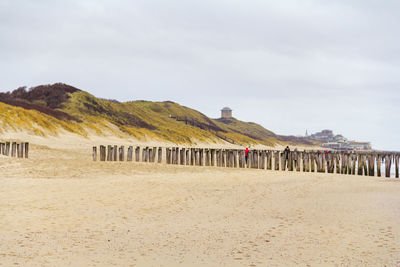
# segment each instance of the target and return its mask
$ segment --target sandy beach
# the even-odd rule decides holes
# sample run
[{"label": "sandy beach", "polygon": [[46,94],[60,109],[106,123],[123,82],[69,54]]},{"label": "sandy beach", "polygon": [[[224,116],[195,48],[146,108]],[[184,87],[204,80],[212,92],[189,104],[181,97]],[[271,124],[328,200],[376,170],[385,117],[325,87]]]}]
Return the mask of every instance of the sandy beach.
[{"label": "sandy beach", "polygon": [[170,166],[163,164],[115,162],[93,162],[91,158],[91,146],[79,144],[65,148],[61,145],[47,144],[41,141],[31,145],[30,159],[13,159],[0,156],[0,266],[296,266],[400,266],[400,179],[309,173],[304,173],[210,167]]}]

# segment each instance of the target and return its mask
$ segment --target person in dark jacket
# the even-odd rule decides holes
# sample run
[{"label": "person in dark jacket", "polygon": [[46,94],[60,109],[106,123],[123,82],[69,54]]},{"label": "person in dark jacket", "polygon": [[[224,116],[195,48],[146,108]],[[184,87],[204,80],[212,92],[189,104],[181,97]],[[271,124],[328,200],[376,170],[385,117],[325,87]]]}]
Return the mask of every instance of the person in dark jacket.
[{"label": "person in dark jacket", "polygon": [[289,146],[287,146],[284,151],[286,159],[287,161],[289,158],[290,149]]}]

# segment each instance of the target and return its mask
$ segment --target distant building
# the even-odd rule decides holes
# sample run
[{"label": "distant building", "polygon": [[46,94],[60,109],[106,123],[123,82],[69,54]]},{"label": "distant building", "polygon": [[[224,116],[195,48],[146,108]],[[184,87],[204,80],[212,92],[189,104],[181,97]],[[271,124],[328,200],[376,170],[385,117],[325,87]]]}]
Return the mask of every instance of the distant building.
[{"label": "distant building", "polygon": [[363,142],[349,141],[342,135],[339,134],[335,136],[331,130],[323,130],[323,131],[312,134],[307,136],[308,133],[306,131],[306,138],[308,138],[314,140],[323,142],[322,147],[328,148],[341,151],[364,150],[362,151],[368,150],[372,150],[372,147],[370,142]]},{"label": "distant building", "polygon": [[312,134],[307,138],[314,140],[326,142],[329,142],[334,140],[334,136],[332,130],[323,130],[323,131],[315,133],[316,134]]},{"label": "distant building", "polygon": [[370,150],[372,149],[371,144],[370,142],[363,142],[349,141],[348,143],[350,147],[351,147],[355,150]]},{"label": "distant building", "polygon": [[221,118],[224,119],[231,119],[232,117],[232,110],[228,107],[224,107],[221,111]]}]

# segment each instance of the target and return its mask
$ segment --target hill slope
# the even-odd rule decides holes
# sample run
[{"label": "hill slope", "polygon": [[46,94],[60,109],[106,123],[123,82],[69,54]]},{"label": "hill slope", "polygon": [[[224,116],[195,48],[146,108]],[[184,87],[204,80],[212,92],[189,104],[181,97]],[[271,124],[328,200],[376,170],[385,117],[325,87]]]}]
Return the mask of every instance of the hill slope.
[{"label": "hill slope", "polygon": [[59,83],[51,85],[43,85],[27,89],[23,86],[12,92],[0,93],[0,122],[2,126],[0,130],[10,129],[17,130],[28,130],[31,134],[44,135],[51,134],[56,135],[63,131],[70,132],[84,136],[91,134],[102,135],[115,135],[119,136],[128,135],[140,139],[150,138],[178,143],[185,143],[190,144],[197,141],[214,142],[224,140],[231,143],[240,144],[256,144],[271,145],[289,143],[307,145],[315,145],[310,140],[299,138],[277,135],[255,123],[243,122],[233,118],[228,120],[218,119],[212,119],[197,111],[170,101],[162,102],[138,101],[123,102],[101,99],[81,90],[65,84]]}]

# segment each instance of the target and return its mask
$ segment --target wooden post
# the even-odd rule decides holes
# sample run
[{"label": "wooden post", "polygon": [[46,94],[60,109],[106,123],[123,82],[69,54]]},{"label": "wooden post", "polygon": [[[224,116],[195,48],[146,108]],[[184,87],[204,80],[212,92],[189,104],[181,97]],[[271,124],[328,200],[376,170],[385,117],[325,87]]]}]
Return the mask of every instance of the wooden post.
[{"label": "wooden post", "polygon": [[367,155],[368,171],[368,175],[371,176],[375,176],[375,172],[374,168],[375,164],[375,156],[373,154],[369,154]]},{"label": "wooden post", "polygon": [[20,156],[20,144],[17,143],[16,146],[16,157],[19,158]]},{"label": "wooden post", "polygon": [[176,158],[176,149],[177,148],[173,147],[171,149],[171,164],[175,164]]},{"label": "wooden post", "polygon": [[361,154],[358,154],[357,160],[358,164],[357,167],[358,165],[358,173],[356,174],[361,175],[362,175],[363,169],[363,162],[361,156],[362,158]]},{"label": "wooden post", "polygon": [[174,164],[177,165],[179,164],[179,149],[180,151],[179,147],[176,147],[175,150],[175,160]]},{"label": "wooden post", "polygon": [[280,161],[280,153],[281,152],[277,151],[272,152],[274,153],[274,166],[275,164],[274,168],[275,167],[274,169],[277,171],[281,170],[280,169],[279,163]]},{"label": "wooden post", "polygon": [[191,153],[190,158],[191,156],[190,161],[190,165],[194,166],[195,164],[195,149],[193,148],[190,149]]},{"label": "wooden post", "polygon": [[211,166],[215,166],[215,161],[216,157],[215,153],[216,155],[216,150],[214,149],[209,150],[211,151],[211,160],[210,164]]},{"label": "wooden post", "polygon": [[186,154],[185,152],[186,156],[186,165],[190,165],[190,149],[186,149]]},{"label": "wooden post", "polygon": [[206,148],[204,150],[204,157],[205,155],[204,164],[205,166],[209,166],[210,165],[209,158],[209,150],[210,149]]},{"label": "wooden post", "polygon": [[113,161],[117,161],[118,159],[118,146],[116,145],[114,145],[113,150]]},{"label": "wooden post", "polygon": [[377,163],[376,161],[377,167],[377,176],[380,177],[381,177],[381,165],[382,159],[380,154],[378,154],[377,157]]},{"label": "wooden post", "polygon": [[162,162],[162,149],[160,146],[158,149],[158,163],[161,164]]},{"label": "wooden post", "polygon": [[296,171],[299,172],[301,171],[301,165],[302,155],[301,157],[302,152],[296,151],[295,154],[295,159]]},{"label": "wooden post", "polygon": [[234,168],[238,168],[238,151],[236,148],[233,153],[234,161]]},{"label": "wooden post", "polygon": [[[100,161],[105,161],[106,159],[106,147],[102,145],[100,147]],[[25,152],[26,154],[26,149]]]},{"label": "wooden post", "polygon": [[289,152],[288,159],[288,171],[293,171],[293,152],[291,152],[293,151]]},{"label": "wooden post", "polygon": [[112,147],[113,146],[109,145],[107,147],[107,161],[111,161],[112,159]]},{"label": "wooden post", "polygon": [[155,163],[156,163],[156,157],[157,151],[157,147],[153,147],[152,152],[152,162]]},{"label": "wooden post", "polygon": [[399,178],[399,156],[397,153],[395,156],[394,154],[395,168],[395,178]]},{"label": "wooden post", "polygon": [[107,150],[108,148],[107,155],[107,161],[112,161],[113,153],[113,147],[110,145],[108,145]]},{"label": "wooden post", "polygon": [[392,161],[391,155],[387,154],[385,156],[385,177],[390,178],[391,163]]},{"label": "wooden post", "polygon": [[93,161],[97,161],[97,147],[95,146],[93,146]]},{"label": "wooden post", "polygon": [[199,150],[199,164],[200,166],[204,166],[204,150],[205,149],[201,148]]},{"label": "wooden post", "polygon": [[148,158],[148,147],[146,147],[142,149],[142,162],[147,162]]},{"label": "wooden post", "polygon": [[140,148],[138,145],[135,149],[135,161],[138,162],[140,161]]},{"label": "wooden post", "polygon": [[166,164],[171,164],[171,150],[170,148],[166,148]]},{"label": "wooden post", "polygon": [[124,161],[124,146],[121,146],[119,149],[119,161]]},{"label": "wooden post", "polygon": [[15,157],[16,155],[16,142],[13,142],[12,144],[11,153],[11,157]]},{"label": "wooden post", "polygon": [[5,149],[6,153],[5,155],[8,156],[10,155],[10,142],[6,142],[6,151]]},{"label": "wooden post", "polygon": [[180,151],[180,165],[185,165],[186,153],[185,148],[181,148]]},{"label": "wooden post", "polygon": [[129,146],[127,152],[127,161],[132,161],[133,159],[133,146]]},{"label": "wooden post", "polygon": [[239,168],[243,168],[244,160],[244,154],[243,150],[239,150],[238,153],[238,164]]}]

